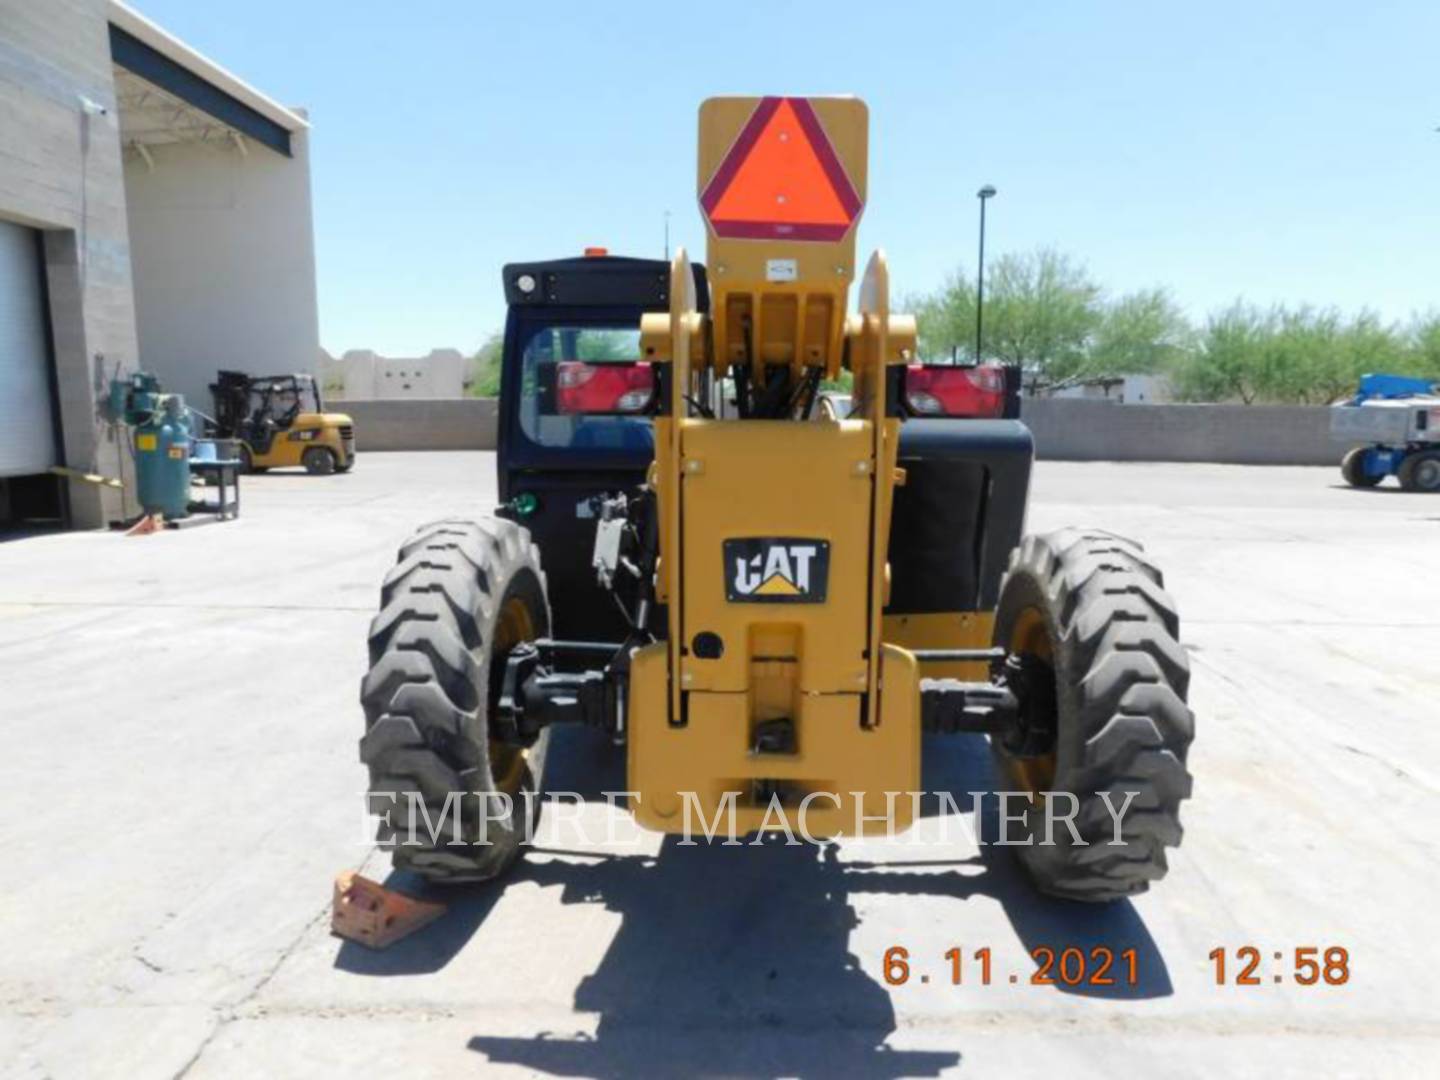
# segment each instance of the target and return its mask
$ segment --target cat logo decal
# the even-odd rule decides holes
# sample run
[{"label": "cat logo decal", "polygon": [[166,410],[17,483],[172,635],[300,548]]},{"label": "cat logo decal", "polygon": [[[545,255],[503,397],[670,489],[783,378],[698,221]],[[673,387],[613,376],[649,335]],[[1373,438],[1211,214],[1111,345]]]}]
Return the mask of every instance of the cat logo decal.
[{"label": "cat logo decal", "polygon": [[822,603],[826,598],[829,562],[829,542],[823,540],[787,537],[730,539],[723,542],[727,600],[734,602],[771,603]]}]

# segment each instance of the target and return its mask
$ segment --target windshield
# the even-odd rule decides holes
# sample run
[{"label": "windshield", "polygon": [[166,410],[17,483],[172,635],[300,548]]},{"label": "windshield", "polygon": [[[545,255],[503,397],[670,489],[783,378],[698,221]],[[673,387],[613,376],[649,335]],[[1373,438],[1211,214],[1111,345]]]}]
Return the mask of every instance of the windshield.
[{"label": "windshield", "polygon": [[523,345],[519,410],[522,431],[532,442],[551,448],[652,451],[653,436],[649,417],[554,415],[541,414],[541,365],[578,361],[597,364],[640,361],[640,335],[638,327],[566,324],[535,328]]}]

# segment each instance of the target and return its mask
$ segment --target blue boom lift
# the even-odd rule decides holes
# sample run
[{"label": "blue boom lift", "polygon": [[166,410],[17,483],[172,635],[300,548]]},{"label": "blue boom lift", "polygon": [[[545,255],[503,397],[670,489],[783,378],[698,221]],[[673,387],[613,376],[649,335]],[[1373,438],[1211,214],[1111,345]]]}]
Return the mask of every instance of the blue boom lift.
[{"label": "blue boom lift", "polygon": [[1332,439],[1350,445],[1341,462],[1342,477],[1353,487],[1375,488],[1386,476],[1397,475],[1401,488],[1408,491],[1440,492],[1440,384],[1430,380],[1387,374],[1369,374],[1362,376],[1356,396],[1331,407],[1330,426]]}]

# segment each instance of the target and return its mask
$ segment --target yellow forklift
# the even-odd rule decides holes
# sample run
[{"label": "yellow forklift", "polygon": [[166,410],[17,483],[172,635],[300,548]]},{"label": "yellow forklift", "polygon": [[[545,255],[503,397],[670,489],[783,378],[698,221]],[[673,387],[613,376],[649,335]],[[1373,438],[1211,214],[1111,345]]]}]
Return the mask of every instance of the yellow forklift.
[{"label": "yellow forklift", "polygon": [[318,384],[310,374],[255,376],[233,371],[219,371],[217,382],[210,386],[214,402],[216,437],[238,440],[244,471],[259,474],[274,468],[301,467],[314,476],[348,472],[355,463],[354,420],[347,414],[326,412]]}]

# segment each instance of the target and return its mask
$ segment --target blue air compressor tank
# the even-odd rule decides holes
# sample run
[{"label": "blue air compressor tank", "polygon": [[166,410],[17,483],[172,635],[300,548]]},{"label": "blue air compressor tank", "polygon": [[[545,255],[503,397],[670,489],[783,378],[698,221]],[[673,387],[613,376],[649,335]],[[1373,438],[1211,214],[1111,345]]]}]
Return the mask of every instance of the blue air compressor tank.
[{"label": "blue air compressor tank", "polygon": [[180,395],[163,395],[161,407],[134,428],[134,438],[138,499],[147,514],[161,513],[167,520],[187,517],[189,512],[191,432],[188,412]]}]

